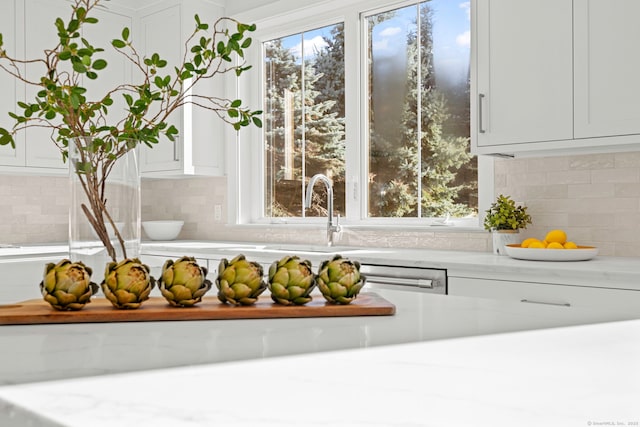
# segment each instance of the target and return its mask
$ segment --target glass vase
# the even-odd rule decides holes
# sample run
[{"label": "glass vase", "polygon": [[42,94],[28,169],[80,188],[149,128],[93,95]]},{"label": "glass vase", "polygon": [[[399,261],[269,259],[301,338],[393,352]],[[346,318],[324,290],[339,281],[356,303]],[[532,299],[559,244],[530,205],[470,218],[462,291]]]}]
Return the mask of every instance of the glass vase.
[{"label": "glass vase", "polygon": [[81,261],[94,270],[94,281],[99,282],[108,262],[139,257],[141,242],[141,216],[140,177],[136,149],[130,149],[115,161],[111,162],[101,153],[86,149],[92,142],[85,140],[69,144],[69,176],[71,196],[69,222],[69,256],[72,261]]}]

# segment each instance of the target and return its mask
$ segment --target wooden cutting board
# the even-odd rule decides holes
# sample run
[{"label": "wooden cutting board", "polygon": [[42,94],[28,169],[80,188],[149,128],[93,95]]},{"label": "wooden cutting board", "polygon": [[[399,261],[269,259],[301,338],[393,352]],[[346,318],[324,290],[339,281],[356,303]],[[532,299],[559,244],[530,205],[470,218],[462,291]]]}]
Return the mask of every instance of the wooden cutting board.
[{"label": "wooden cutting board", "polygon": [[9,305],[0,305],[0,325],[58,324],[63,323],[86,323],[164,321],[207,320],[278,318],[327,317],[394,315],[396,306],[374,293],[361,293],[351,304],[345,305],[329,304],[322,296],[317,296],[310,302],[302,306],[285,306],[273,303],[269,296],[261,296],[256,304],[249,306],[233,306],[220,303],[216,296],[204,297],[202,302],[193,307],[171,307],[163,297],[152,297],[143,303],[140,308],[133,310],[115,309],[106,298],[95,298],[80,311],[57,311],[43,300],[31,300]]}]

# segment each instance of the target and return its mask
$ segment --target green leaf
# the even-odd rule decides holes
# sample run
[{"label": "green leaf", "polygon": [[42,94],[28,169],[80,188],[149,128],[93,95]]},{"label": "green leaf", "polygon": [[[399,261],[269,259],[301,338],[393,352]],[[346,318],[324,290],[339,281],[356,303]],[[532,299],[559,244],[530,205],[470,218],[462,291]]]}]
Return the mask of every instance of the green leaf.
[{"label": "green leaf", "polygon": [[126,43],[123,41],[118,39],[114,39],[113,41],[112,39],[112,46],[118,49],[121,49],[126,47]]},{"label": "green leaf", "polygon": [[126,41],[127,40],[129,39],[130,31],[128,27],[124,27],[122,31],[122,39]]},{"label": "green leaf", "polygon": [[240,99],[237,99],[232,102],[231,102],[230,106],[233,108],[237,108],[241,106],[242,102]]},{"label": "green leaf", "polygon": [[71,102],[73,109],[78,109],[78,108],[80,104],[80,100],[77,94],[73,93],[72,93],[70,97]]},{"label": "green leaf", "polygon": [[58,54],[58,56],[59,60],[64,61],[68,60],[71,58],[72,54],[69,50],[64,50]]},{"label": "green leaf", "polygon": [[92,71],[87,71],[86,74],[87,78],[91,79],[92,80],[96,80],[98,78],[98,74]]},{"label": "green leaf", "polygon": [[252,120],[255,126],[259,128],[262,128],[262,120],[260,118],[256,117],[252,117]]},{"label": "green leaf", "polygon": [[249,48],[252,42],[252,40],[251,38],[247,38],[242,44],[241,47],[244,49]]},{"label": "green leaf", "polygon": [[73,65],[73,70],[79,73],[85,73],[87,70],[86,66],[83,63],[79,62],[74,62]]},{"label": "green leaf", "polygon": [[229,109],[228,112],[229,117],[234,118],[240,117],[239,116],[238,110],[234,109]]},{"label": "green leaf", "polygon": [[93,17],[87,17],[85,20],[85,22],[91,24],[95,24],[99,22],[99,20],[97,18]]},{"label": "green leaf", "polygon": [[47,120],[51,120],[55,118],[56,116],[56,115],[55,111],[51,110],[48,110],[45,116],[45,117]]},{"label": "green leaf", "polygon": [[15,147],[15,142],[10,132],[3,128],[0,128],[0,145],[4,146],[5,145],[11,145],[14,149]]},{"label": "green leaf", "polygon": [[92,68],[95,70],[101,70],[107,67],[107,61],[103,59],[98,59],[92,64]]}]

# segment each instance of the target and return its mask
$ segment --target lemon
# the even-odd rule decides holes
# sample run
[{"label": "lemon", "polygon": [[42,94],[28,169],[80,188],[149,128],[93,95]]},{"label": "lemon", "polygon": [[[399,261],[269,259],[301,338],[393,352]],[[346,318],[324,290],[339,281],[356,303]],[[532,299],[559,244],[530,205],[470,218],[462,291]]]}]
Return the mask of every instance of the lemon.
[{"label": "lemon", "polygon": [[527,238],[522,242],[520,246],[523,248],[527,248],[529,247],[531,243],[538,241],[539,243],[539,240],[535,238]]},{"label": "lemon", "polygon": [[530,243],[528,247],[529,248],[545,248],[545,246],[542,242],[538,241],[533,241],[535,242]]},{"label": "lemon", "polygon": [[549,243],[555,242],[560,244],[564,244],[567,240],[567,236],[565,232],[562,230],[552,230],[547,233],[545,240]]},{"label": "lemon", "polygon": [[567,249],[577,249],[577,245],[573,242],[572,241],[568,241],[564,244],[564,248]]},{"label": "lemon", "polygon": [[552,242],[548,244],[547,249],[564,249],[564,246],[560,243],[556,242]]}]

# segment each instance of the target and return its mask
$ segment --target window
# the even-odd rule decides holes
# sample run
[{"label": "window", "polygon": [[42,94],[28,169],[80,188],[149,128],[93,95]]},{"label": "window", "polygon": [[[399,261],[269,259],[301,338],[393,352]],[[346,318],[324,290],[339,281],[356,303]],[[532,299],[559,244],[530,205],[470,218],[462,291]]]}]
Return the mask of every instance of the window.
[{"label": "window", "polygon": [[[262,195],[260,217],[276,221],[313,216],[326,216],[324,192],[318,187],[311,210],[303,207],[306,184],[315,173],[326,174],[333,182],[335,211],[352,223],[380,220],[385,222],[420,221],[436,217],[476,217],[478,212],[478,168],[476,158],[470,154],[470,28],[469,3],[445,0],[405,2],[405,6],[364,11],[352,5],[344,14],[344,21],[318,27],[307,25],[314,19],[291,20],[286,24],[279,23],[277,37],[262,36],[262,52],[264,109]],[[359,60],[345,56],[345,52],[359,52]],[[285,31],[293,25],[301,25],[301,31]],[[374,2],[361,2],[368,6]]]},{"label": "window", "polygon": [[306,182],[315,174],[321,173],[332,179],[334,191],[334,207],[344,214],[345,157],[344,72],[344,49],[343,24],[338,24],[264,42],[265,99],[265,217],[275,217],[326,216],[325,203],[313,203],[312,209],[306,212],[303,208]]},{"label": "window", "polygon": [[368,215],[372,217],[440,217],[448,214],[455,217],[465,216],[477,212],[477,168],[475,160],[470,153],[470,138],[469,67],[470,55],[468,18],[457,2],[446,0],[434,0],[366,16],[367,45],[368,131],[368,170],[369,182]]}]

